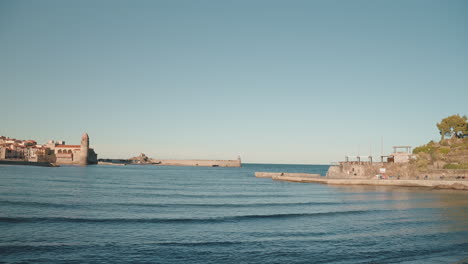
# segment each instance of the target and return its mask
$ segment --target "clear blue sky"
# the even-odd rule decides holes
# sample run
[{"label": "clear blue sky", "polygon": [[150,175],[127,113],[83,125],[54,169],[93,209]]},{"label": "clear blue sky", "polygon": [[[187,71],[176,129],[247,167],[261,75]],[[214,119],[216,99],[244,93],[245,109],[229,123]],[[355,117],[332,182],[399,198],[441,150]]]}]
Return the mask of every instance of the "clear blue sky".
[{"label": "clear blue sky", "polygon": [[65,140],[71,144],[78,144],[82,133],[88,132],[93,146],[101,157],[130,157],[143,152],[152,157],[167,158],[204,158],[231,159],[241,155],[244,162],[321,164],[344,159],[344,155],[380,153],[380,139],[384,137],[384,151],[388,153],[393,145],[419,145],[439,137],[435,124],[448,114],[468,114],[468,1],[271,1],[188,1],[13,1],[1,0],[0,5],[0,134],[23,139],[31,138],[43,142],[50,139]]}]

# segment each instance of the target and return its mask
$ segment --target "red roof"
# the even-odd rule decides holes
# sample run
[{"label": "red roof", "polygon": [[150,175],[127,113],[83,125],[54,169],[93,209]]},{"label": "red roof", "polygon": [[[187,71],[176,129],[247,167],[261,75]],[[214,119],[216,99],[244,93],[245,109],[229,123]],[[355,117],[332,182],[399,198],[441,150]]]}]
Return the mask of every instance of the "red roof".
[{"label": "red roof", "polygon": [[82,146],[78,145],[57,145],[56,148],[79,148]]}]

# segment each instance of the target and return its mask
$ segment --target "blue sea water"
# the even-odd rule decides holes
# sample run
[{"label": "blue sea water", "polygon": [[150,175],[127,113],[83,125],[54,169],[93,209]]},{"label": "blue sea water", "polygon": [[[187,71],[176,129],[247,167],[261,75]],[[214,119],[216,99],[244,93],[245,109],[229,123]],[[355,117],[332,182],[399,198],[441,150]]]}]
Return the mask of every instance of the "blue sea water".
[{"label": "blue sea water", "polygon": [[243,168],[169,167],[157,166],[100,166],[47,168],[23,166],[0,166],[0,263],[274,263],[453,263],[468,258],[468,192],[403,188],[360,186],[332,186],[316,184],[281,182],[253,177],[255,171],[324,173],[329,166],[245,164]]}]

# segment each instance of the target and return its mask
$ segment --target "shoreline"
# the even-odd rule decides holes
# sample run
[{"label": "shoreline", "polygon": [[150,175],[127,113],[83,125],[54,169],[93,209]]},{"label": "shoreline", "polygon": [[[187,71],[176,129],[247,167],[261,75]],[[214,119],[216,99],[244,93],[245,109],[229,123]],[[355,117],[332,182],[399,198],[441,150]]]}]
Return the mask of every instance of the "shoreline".
[{"label": "shoreline", "polygon": [[11,165],[15,166],[16,165],[31,166],[50,167],[59,167],[58,165],[48,162],[35,162],[25,161],[7,160],[0,160],[0,165]]}]

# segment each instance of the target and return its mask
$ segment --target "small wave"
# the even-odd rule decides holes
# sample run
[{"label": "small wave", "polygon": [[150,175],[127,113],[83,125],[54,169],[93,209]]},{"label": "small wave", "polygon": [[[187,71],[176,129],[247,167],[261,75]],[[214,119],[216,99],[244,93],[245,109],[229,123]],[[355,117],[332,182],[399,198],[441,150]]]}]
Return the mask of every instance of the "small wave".
[{"label": "small wave", "polygon": [[190,246],[188,247],[197,246],[226,246],[239,244],[246,243],[242,241],[206,241],[204,242],[162,242],[152,243],[152,244],[164,246]]},{"label": "small wave", "polygon": [[82,206],[84,205],[78,204],[64,204],[56,203],[40,202],[20,201],[16,201],[0,200],[0,205],[4,204],[5,205],[15,205],[26,206],[45,207],[59,207],[68,208]]},{"label": "small wave", "polygon": [[219,208],[235,208],[258,207],[267,207],[296,206],[319,205],[337,205],[342,203],[332,202],[299,202],[297,203],[243,203],[227,204],[223,203],[217,204],[216,203],[212,204],[190,203],[171,203],[165,204],[143,203],[110,203],[105,205],[131,206],[140,207],[205,207],[212,208],[210,207]]},{"label": "small wave", "polygon": [[177,198],[237,198],[273,198],[271,197],[279,198],[277,197],[286,198],[294,195],[282,194],[273,194],[275,193],[268,194],[249,194],[235,193],[213,194],[196,194],[174,193],[134,193],[126,192],[126,194],[130,194],[134,196],[141,197],[150,197],[154,198],[154,197]]},{"label": "small wave", "polygon": [[0,200],[0,205],[16,205],[23,206],[44,207],[65,208],[69,208],[88,207],[105,205],[106,206],[113,206],[136,207],[159,208],[184,207],[207,208],[243,208],[262,207],[303,206],[337,205],[342,203],[334,202],[308,202],[286,203],[234,203],[230,204],[222,203],[213,203],[209,204],[205,203],[204,204],[200,203],[153,203],[92,203],[70,204],[53,203],[43,202],[17,201]]},{"label": "small wave", "polygon": [[200,218],[83,218],[61,217],[0,217],[0,223],[40,223],[61,222],[84,223],[206,223],[227,222],[244,221],[242,220],[282,219],[306,217],[312,217],[344,215],[366,214],[378,210],[360,210],[356,211],[340,211],[330,212],[308,213],[273,214],[263,215],[244,215],[220,217]]},{"label": "small wave", "polygon": [[[115,249],[116,245],[114,243],[108,244],[71,243],[47,243],[41,242],[40,244],[36,243],[0,243],[0,255],[5,254],[29,254],[32,252],[51,252],[58,251],[63,253],[65,251],[87,251],[91,249],[96,249],[96,247],[107,248],[111,247]],[[186,247],[190,248],[197,247],[228,247],[241,244],[257,244],[260,242],[254,241],[201,241],[193,242],[189,241],[185,242],[161,241],[163,242],[158,242],[142,243],[153,246],[168,247]],[[138,247],[143,244],[138,243]],[[134,243],[133,246],[137,246]]]}]

